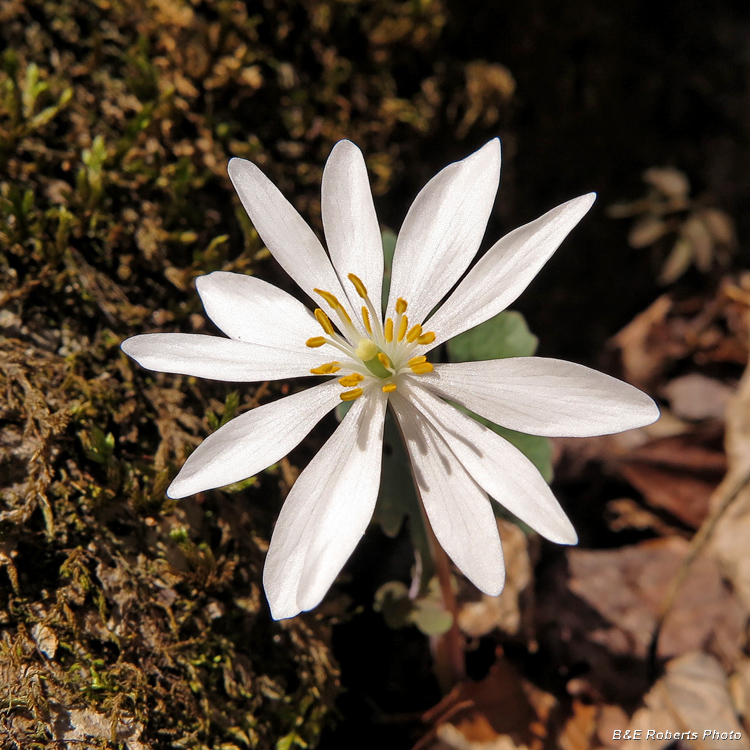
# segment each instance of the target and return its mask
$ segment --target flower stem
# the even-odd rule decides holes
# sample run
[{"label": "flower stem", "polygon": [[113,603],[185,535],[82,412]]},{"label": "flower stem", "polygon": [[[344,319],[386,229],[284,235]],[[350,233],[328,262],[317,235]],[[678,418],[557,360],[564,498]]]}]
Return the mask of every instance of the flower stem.
[{"label": "flower stem", "polygon": [[458,608],[453,586],[449,558],[437,540],[425,512],[420,495],[419,500],[423,523],[428,540],[429,548],[439,585],[445,610],[452,615],[451,629],[442,634],[431,637],[431,647],[433,654],[435,674],[442,692],[446,694],[458,683],[466,678],[465,654],[463,646],[463,639],[458,627]]}]

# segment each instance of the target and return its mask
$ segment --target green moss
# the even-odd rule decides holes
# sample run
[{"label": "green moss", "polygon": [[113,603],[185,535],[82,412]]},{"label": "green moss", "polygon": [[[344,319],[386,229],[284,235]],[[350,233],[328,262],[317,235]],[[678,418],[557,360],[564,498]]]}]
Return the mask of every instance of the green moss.
[{"label": "green moss", "polygon": [[[271,474],[180,502],[169,500],[164,491],[189,452],[213,429],[267,397],[269,386],[237,388],[142,371],[119,351],[123,338],[152,330],[209,330],[193,286],[194,277],[217,269],[254,273],[268,256],[227,182],[226,163],[232,154],[254,159],[310,219],[317,215],[321,165],[336,140],[349,136],[365,148],[378,192],[386,190],[402,168],[402,160],[448,109],[440,83],[451,71],[423,65],[446,20],[440,2],[268,2],[251,14],[245,3],[226,0],[10,0],[0,10],[0,39],[7,48],[0,67],[0,401],[0,677],[0,745],[45,748],[51,739],[85,741],[88,748],[289,748],[315,745],[339,688],[324,615],[274,624],[265,607],[259,576],[281,482]],[[294,472],[282,461],[282,486]]]}]

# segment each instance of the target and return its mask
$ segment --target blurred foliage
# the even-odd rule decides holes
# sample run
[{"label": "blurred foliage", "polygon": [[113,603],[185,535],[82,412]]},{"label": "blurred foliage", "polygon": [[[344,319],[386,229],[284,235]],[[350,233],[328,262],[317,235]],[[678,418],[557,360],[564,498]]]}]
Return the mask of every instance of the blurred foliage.
[{"label": "blurred foliage", "polygon": [[318,222],[321,166],[334,141],[347,136],[364,147],[377,193],[389,189],[421,138],[436,129],[490,128],[503,117],[514,88],[510,74],[498,65],[435,62],[433,51],[447,19],[441,2],[333,1],[243,3],[229,0],[9,0],[0,6],[0,263],[0,549],[0,738],[3,747],[41,748],[56,740],[106,748],[288,748],[314,745],[336,697],[339,675],[330,655],[327,622],[323,616],[272,623],[260,587],[260,571],[275,510],[295,471],[285,463],[261,477],[178,503],[165,497],[165,488],[186,455],[207,433],[268,395],[268,385],[240,393],[220,384],[145,373],[119,353],[119,343],[129,335],[152,330],[202,330],[207,326],[193,288],[194,277],[217,269],[252,273],[267,255],[229,186],[225,162],[234,154],[257,162],[308,218]]},{"label": "blurred foliage", "polygon": [[675,282],[693,265],[703,275],[720,273],[728,267],[737,250],[737,243],[734,222],[725,212],[710,205],[707,198],[691,198],[689,180],[681,171],[670,167],[651,167],[644,172],[643,179],[650,188],[641,200],[609,206],[608,215],[614,218],[630,218],[634,220],[628,236],[628,243],[635,249],[652,247],[659,267],[658,283],[665,285]]}]

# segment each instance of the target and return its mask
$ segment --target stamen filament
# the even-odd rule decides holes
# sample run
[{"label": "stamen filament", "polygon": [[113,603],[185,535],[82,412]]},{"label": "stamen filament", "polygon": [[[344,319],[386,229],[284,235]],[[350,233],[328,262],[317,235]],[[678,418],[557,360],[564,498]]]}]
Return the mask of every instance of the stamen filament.
[{"label": "stamen filament", "polygon": [[346,402],[347,401],[352,401],[360,397],[363,393],[363,388],[357,388],[350,391],[346,391],[339,394],[341,400]]},{"label": "stamen filament", "polygon": [[397,388],[397,384],[392,382],[387,384],[382,387],[382,391],[385,393],[389,393],[394,392]]}]

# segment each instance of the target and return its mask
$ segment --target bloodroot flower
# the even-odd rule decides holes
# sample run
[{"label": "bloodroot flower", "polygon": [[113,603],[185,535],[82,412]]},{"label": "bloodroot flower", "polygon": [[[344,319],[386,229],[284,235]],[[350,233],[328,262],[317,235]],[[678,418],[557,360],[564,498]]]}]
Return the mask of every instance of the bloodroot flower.
[{"label": "bloodroot flower", "polygon": [[195,280],[207,315],[229,338],[189,334],[145,334],[126,340],[121,348],[146,369],[235,382],[330,376],[326,382],[251,410],[221,427],[193,452],[167,491],[176,499],[242,480],[274,464],[300,443],[321,418],[343,400],[353,404],[340,425],[300,475],[286,499],[273,532],[263,578],[273,618],[288,618],[318,605],[363,534],[373,514],[380,482],[384,417],[390,404],[405,441],[419,494],[435,536],[460,570],[483,592],[496,596],[504,586],[504,566],[501,544],[489,497],[496,499],[521,520],[552,541],[571,545],[577,541],[575,530],[532,462],[503,438],[442,399],[452,401],[503,427],[540,436],[590,436],[617,432],[649,424],[659,417],[654,401],[634,387],[577,364],[534,356],[442,365],[429,362],[427,353],[452,337],[493,317],[513,302],[592,205],[594,193],[571,200],[502,238],[479,260],[436,311],[431,313],[467,270],[480,245],[499,184],[501,147],[497,138],[467,158],[444,168],[422,189],[407,214],[395,248],[389,300],[384,315],[381,306],[384,263],[382,244],[363,155],[351,141],[339,141],[328,159],[322,178],[322,216],[328,253],[302,217],[253,163],[235,157],[229,164],[229,175],[250,218],[272,255],[318,307],[313,312],[289,294],[255,277],[218,271]]}]

